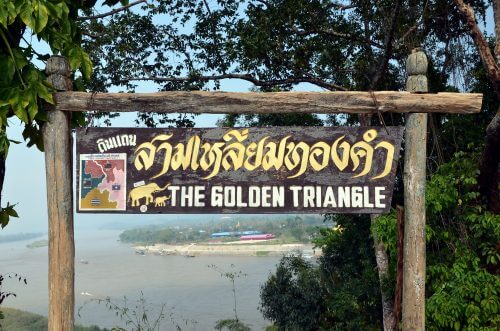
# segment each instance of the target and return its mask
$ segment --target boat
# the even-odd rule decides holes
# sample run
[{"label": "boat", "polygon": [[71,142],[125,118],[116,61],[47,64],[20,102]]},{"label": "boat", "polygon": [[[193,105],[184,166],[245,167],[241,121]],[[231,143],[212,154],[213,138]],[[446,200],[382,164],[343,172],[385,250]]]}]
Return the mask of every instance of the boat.
[{"label": "boat", "polygon": [[248,235],[244,235],[240,237],[241,242],[242,241],[247,240],[268,240],[275,239],[275,235],[273,234],[269,234],[269,233],[267,234],[262,234]]}]

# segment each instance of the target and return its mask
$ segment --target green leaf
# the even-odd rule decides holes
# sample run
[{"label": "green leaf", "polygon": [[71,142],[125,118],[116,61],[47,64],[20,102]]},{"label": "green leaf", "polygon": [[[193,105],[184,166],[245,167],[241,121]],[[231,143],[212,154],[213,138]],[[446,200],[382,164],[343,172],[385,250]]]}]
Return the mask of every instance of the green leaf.
[{"label": "green leaf", "polygon": [[7,207],[4,210],[9,216],[18,218],[19,217],[17,212],[15,211],[13,207],[16,205],[12,205]]},{"label": "green leaf", "polygon": [[54,104],[53,96],[49,91],[49,90],[44,84],[40,83],[38,83],[36,92],[37,92],[39,98],[40,98],[51,104]]},{"label": "green leaf", "polygon": [[84,113],[82,112],[74,112],[71,117],[73,127],[80,127],[85,125],[86,123],[86,118]]},{"label": "green leaf", "polygon": [[38,10],[36,20],[36,27],[35,31],[38,33],[42,31],[44,29],[47,24],[48,20],[48,10],[46,6],[40,2],[38,6]]},{"label": "green leaf", "polygon": [[6,29],[7,29],[8,17],[8,12],[7,8],[5,4],[0,4],[0,24]]},{"label": "green leaf", "polygon": [[4,210],[0,211],[0,224],[2,229],[6,227],[4,226],[7,226],[9,222],[9,215],[5,212],[3,211]]},{"label": "green leaf", "polygon": [[68,53],[68,60],[70,64],[72,70],[74,70],[78,68],[80,66],[82,57],[81,54],[82,50],[78,47],[74,47],[70,49]]},{"label": "green leaf", "polygon": [[1,57],[0,58],[0,67],[2,71],[2,75],[0,75],[0,82],[6,82],[10,83],[12,80],[14,76],[15,72],[15,65],[13,59],[9,56],[3,56]]},{"label": "green leaf", "polygon": [[85,79],[88,80],[90,79],[92,73],[93,67],[93,65],[88,54],[84,52],[81,53],[82,57],[82,73]]},{"label": "green leaf", "polygon": [[35,20],[33,18],[34,7],[32,3],[33,2],[26,0],[28,1],[25,1],[23,6],[21,7],[20,16],[23,23],[33,30],[35,30],[36,24]]},{"label": "green leaf", "polygon": [[7,24],[9,25],[13,23],[18,15],[18,11],[17,11],[16,7],[12,1],[7,1],[7,5],[6,3],[8,14],[8,20]]},{"label": "green leaf", "polygon": [[14,48],[13,47],[12,52],[15,62],[16,66],[20,69],[19,70],[23,69],[25,66],[29,64],[28,60],[26,58],[25,54],[18,48]]},{"label": "green leaf", "polygon": [[13,107],[14,114],[23,122],[25,123],[29,123],[29,120],[28,115],[24,108],[18,103],[16,103]]},{"label": "green leaf", "polygon": [[34,119],[38,112],[38,106],[36,102],[32,102],[28,105],[27,110],[27,112],[29,116],[29,119],[30,121]]},{"label": "green leaf", "polygon": [[48,2],[45,4],[46,6],[50,16],[54,18],[61,18],[62,16],[62,9],[60,5],[63,3],[60,3],[56,5],[50,2]]}]

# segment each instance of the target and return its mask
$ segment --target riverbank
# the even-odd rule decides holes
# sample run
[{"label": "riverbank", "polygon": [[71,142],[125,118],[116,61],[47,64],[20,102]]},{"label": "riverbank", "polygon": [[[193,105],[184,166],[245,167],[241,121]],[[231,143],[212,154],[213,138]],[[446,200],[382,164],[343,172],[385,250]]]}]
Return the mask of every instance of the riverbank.
[{"label": "riverbank", "polygon": [[[175,330],[177,325],[182,326],[182,331],[212,330],[217,320],[234,317],[234,298],[230,282],[217,271],[207,266],[215,265],[218,269],[230,272],[240,271],[246,275],[236,281],[238,308],[238,316],[245,324],[251,324],[251,330],[263,330],[272,323],[264,318],[258,309],[260,300],[260,289],[279,263],[280,257],[268,256],[250,257],[230,256],[197,256],[193,258],[187,258],[181,255],[175,256],[159,256],[151,254],[141,255],[135,254],[130,245],[117,240],[121,230],[110,230],[86,231],[82,230],[75,233],[75,261],[85,260],[89,263],[75,263],[75,310],[80,313],[75,315],[76,323],[87,326],[96,325],[109,330],[114,327],[128,329],[126,323],[103,305],[91,300],[108,298],[122,308],[125,303],[131,308],[141,304],[141,296],[147,300],[145,304],[150,313],[149,317],[151,321],[159,316],[161,309],[165,304],[164,317],[161,323],[160,331]],[[16,293],[17,297],[9,297],[4,303],[10,307],[48,316],[48,280],[47,249],[29,249],[25,246],[31,241],[27,240],[0,244],[0,247],[5,254],[0,254],[0,264],[3,272],[14,272],[28,277],[28,284],[12,279],[6,279],[4,285],[7,290]]]},{"label": "riverbank", "polygon": [[[46,331],[48,327],[48,322],[47,317],[37,314],[17,309],[2,307],[1,310],[4,314],[4,318],[0,320],[0,329],[3,331]],[[105,331],[97,326],[91,326],[87,327],[78,325],[75,325],[74,330],[77,331]]]},{"label": "riverbank", "polygon": [[276,244],[271,241],[261,242],[263,241],[247,241],[244,243],[239,242],[219,243],[194,243],[179,245],[157,244],[145,246],[134,246],[136,253],[141,255],[150,254],[165,256],[171,255],[196,256],[281,256],[290,253],[299,253],[306,257],[321,256],[321,250],[317,248],[315,249],[313,244],[305,244],[301,243],[293,244]]}]

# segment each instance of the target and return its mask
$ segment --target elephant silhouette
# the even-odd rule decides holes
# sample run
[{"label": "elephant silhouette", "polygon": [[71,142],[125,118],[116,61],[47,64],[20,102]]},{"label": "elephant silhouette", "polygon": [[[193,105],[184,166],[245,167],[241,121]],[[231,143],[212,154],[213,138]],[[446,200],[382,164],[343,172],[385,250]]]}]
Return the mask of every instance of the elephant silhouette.
[{"label": "elephant silhouette", "polygon": [[149,183],[149,184],[141,186],[134,188],[129,192],[129,196],[128,201],[132,202],[131,207],[140,206],[140,199],[146,198],[144,203],[146,206],[154,201],[153,193],[164,191],[171,184],[169,183],[162,188],[157,185],[159,184],[153,183]]},{"label": "elephant silhouette", "polygon": [[154,199],[155,207],[162,207],[166,205],[165,202],[170,199],[170,197],[164,196],[159,196],[161,197],[157,197]]}]

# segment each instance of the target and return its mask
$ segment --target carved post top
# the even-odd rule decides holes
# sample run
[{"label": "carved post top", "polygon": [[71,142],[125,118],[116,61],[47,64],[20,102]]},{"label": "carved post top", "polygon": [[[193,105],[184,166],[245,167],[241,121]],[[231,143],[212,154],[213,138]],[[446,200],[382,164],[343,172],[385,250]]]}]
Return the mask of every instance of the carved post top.
[{"label": "carved post top", "polygon": [[61,91],[72,91],[72,83],[70,79],[71,69],[68,61],[65,57],[57,55],[53,55],[47,60],[45,72],[48,75],[47,80],[56,90]]},{"label": "carved post top", "polygon": [[426,55],[421,48],[414,48],[407,59],[406,67],[408,75],[407,86],[407,91],[412,92],[419,93],[423,93],[428,92],[428,81],[426,75],[427,74],[428,60]]}]

